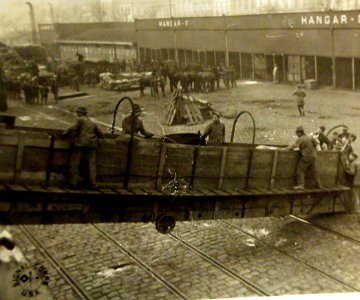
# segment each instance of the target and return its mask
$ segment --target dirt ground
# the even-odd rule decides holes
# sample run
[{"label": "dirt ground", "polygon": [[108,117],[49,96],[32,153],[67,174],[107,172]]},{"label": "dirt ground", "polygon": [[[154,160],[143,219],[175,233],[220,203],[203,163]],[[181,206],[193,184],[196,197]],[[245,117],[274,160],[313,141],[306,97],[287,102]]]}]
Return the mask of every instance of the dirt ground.
[{"label": "dirt ground", "polygon": [[[256,123],[256,143],[277,144],[289,144],[295,140],[294,130],[296,126],[303,125],[306,132],[315,132],[319,125],[324,125],[328,130],[337,125],[342,124],[349,126],[351,132],[356,133],[360,131],[360,123],[356,121],[360,116],[360,95],[355,92],[323,88],[316,90],[306,90],[307,96],[305,100],[305,117],[300,118],[297,110],[296,101],[292,95],[295,86],[282,84],[276,85],[269,83],[250,81],[238,81],[238,88],[226,90],[222,84],[219,90],[207,94],[201,93],[190,93],[197,98],[211,102],[214,109],[220,112],[226,127],[226,137],[229,142],[235,114],[246,109],[254,116]],[[202,124],[190,126],[182,125],[168,126],[162,124],[164,116],[171,99],[171,93],[167,89],[167,97],[158,99],[153,98],[147,89],[145,97],[139,97],[139,91],[122,93],[103,90],[99,88],[89,88],[82,86],[80,90],[88,93],[91,97],[63,99],[57,105],[51,97],[47,107],[31,105],[31,109],[45,114],[49,113],[59,115],[56,121],[51,119],[36,122],[35,126],[65,128],[69,124],[59,120],[66,116],[68,120],[74,116],[60,112],[58,108],[74,112],[79,105],[87,106],[89,115],[97,120],[111,125],[113,121],[113,113],[117,102],[124,96],[128,96],[145,109],[142,118],[147,129],[160,136],[173,133],[195,133],[199,130],[203,131],[210,120]],[[238,120],[235,132],[234,142],[251,142],[252,132],[252,123],[249,116],[245,115]],[[122,117],[130,110],[130,106],[126,103],[120,107],[115,126],[121,127]],[[9,112],[18,115],[22,113],[20,101],[10,101],[10,107]],[[33,118],[17,118],[17,125],[34,125]],[[62,89],[61,93],[72,92],[68,89]]]}]

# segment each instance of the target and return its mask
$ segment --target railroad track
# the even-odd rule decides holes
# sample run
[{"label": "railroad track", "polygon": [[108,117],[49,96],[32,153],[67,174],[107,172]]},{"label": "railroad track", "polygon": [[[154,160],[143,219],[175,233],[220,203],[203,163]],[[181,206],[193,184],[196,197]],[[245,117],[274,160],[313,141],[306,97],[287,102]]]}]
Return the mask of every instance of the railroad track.
[{"label": "railroad track", "polygon": [[[257,285],[253,283],[241,276],[219,261],[208,255],[196,247],[187,242],[172,233],[168,236],[180,243],[188,249],[224,273],[228,275],[237,280],[247,288],[259,296],[271,296],[271,294]],[[131,252],[122,245],[108,233],[95,224],[92,224],[93,227],[97,229],[100,234],[105,238],[113,243],[122,251],[129,255],[139,265],[154,276],[160,281],[171,291],[182,299],[191,299],[185,295],[185,294],[164,278],[152,268]]]},{"label": "railroad track", "polygon": [[312,270],[317,272],[330,279],[353,290],[355,292],[360,292],[360,289],[349,284],[335,277],[306,262],[287,253],[287,252],[280,249],[260,239],[254,235],[246,231],[245,231],[239,227],[228,222],[223,220],[220,221],[222,222],[228,226],[239,231],[244,234],[252,238],[262,244],[276,251],[281,253],[286,256],[296,261],[301,264],[305,267]]},{"label": "railroad track", "polygon": [[179,289],[170,282],[167,280],[150,266],[146,263],[144,262],[132,252],[130,251],[109,234],[105,231],[95,224],[91,224],[98,232],[103,238],[109,241],[115,245],[115,246],[134,260],[136,264],[145,270],[158,280],[162,285],[175,295],[182,299],[186,300],[191,299]]},{"label": "railroad track", "polygon": [[303,223],[310,225],[319,229],[325,231],[334,235],[341,238],[354,243],[360,245],[360,240],[353,238],[342,233],[336,231],[327,227],[300,217],[295,215],[290,215],[291,218]]},{"label": "railroad track", "polygon": [[182,245],[199,255],[205,260],[228,275],[236,279],[250,289],[260,296],[272,296],[272,294],[258,286],[257,284],[253,283],[242,276],[239,275],[230,268],[225,265],[218,260],[205,253],[205,252],[194,246],[180,238],[176,235],[172,233],[168,235],[175,240],[181,243]]},{"label": "railroad track", "polygon": [[49,252],[28,228],[24,225],[18,225],[19,228],[30,241],[34,246],[56,270],[61,276],[68,284],[79,297],[79,299],[85,300],[89,300],[93,299],[86,291],[66,269],[61,262],[52,255]]}]

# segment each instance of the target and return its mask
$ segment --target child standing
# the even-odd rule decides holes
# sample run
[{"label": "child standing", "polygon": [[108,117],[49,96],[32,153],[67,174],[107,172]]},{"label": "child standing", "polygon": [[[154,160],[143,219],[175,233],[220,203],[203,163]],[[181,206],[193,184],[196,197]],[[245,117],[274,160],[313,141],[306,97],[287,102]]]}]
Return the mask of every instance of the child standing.
[{"label": "child standing", "polygon": [[296,98],[298,110],[300,115],[300,117],[305,116],[304,108],[305,102],[306,93],[305,92],[302,85],[298,85],[296,90],[293,93],[293,94]]}]

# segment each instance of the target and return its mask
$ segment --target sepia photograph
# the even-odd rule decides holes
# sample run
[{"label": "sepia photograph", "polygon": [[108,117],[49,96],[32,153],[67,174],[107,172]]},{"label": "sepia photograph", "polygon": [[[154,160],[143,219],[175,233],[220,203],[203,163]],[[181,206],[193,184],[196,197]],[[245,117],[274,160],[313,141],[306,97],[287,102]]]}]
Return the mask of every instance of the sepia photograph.
[{"label": "sepia photograph", "polygon": [[360,166],[359,157],[360,111],[360,0],[0,0],[0,300],[175,300],[222,299],[351,300],[360,299]]}]

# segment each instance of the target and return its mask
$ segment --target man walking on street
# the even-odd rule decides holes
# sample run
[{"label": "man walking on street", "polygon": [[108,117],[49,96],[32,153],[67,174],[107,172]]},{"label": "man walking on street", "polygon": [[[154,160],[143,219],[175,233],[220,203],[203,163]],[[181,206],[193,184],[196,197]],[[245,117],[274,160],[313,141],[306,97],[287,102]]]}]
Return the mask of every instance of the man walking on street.
[{"label": "man walking on street", "polygon": [[305,114],[304,110],[305,100],[306,94],[302,87],[303,86],[299,84],[297,88],[293,93],[293,94],[296,98],[298,110],[300,115],[300,117],[305,116]]},{"label": "man walking on street", "polygon": [[98,142],[98,138],[102,138],[103,134],[96,124],[91,120],[89,118],[87,114],[87,109],[84,107],[79,107],[76,112],[77,112],[78,118],[76,123],[65,131],[62,136],[64,138],[68,137],[71,139],[73,148],[70,163],[70,184],[71,188],[77,188],[78,182],[80,162],[82,158],[85,158],[88,169],[88,180],[92,189],[96,188],[96,151]]},{"label": "man walking on street", "polygon": [[309,169],[312,173],[316,188],[321,188],[320,181],[317,171],[316,164],[316,149],[317,143],[315,139],[305,134],[302,126],[298,126],[296,129],[296,134],[298,138],[295,144],[289,146],[288,149],[291,150],[298,148],[300,156],[296,169],[297,186],[294,187],[294,189],[300,190],[304,189],[305,179],[305,172]]}]

